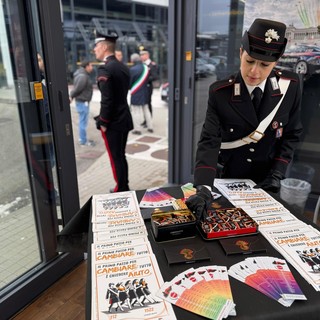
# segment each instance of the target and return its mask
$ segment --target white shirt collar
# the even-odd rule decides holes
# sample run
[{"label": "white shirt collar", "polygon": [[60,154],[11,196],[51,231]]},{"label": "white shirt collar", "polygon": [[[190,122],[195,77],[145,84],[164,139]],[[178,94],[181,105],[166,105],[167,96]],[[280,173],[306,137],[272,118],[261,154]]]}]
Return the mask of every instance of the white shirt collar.
[{"label": "white shirt collar", "polygon": [[262,91],[263,94],[266,82],[267,79],[266,79],[258,85],[256,86],[251,86],[246,84],[246,86],[250,95],[251,95],[253,90],[257,87],[259,87]]}]

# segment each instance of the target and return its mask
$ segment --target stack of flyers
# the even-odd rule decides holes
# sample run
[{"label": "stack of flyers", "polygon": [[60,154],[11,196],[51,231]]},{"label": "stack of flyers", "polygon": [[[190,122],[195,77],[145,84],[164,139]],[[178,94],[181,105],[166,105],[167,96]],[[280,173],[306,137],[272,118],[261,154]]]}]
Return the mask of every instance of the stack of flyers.
[{"label": "stack of flyers", "polygon": [[179,307],[207,318],[216,320],[225,318],[231,315],[236,315],[235,309],[235,305],[233,302],[232,294],[226,267],[213,265],[195,269],[191,268],[178,275],[170,281],[163,284],[157,294],[157,296]]},{"label": "stack of flyers", "polygon": [[124,319],[163,319],[167,320],[176,319],[171,305],[167,302],[156,297],[155,294],[163,283],[162,276],[147,236],[147,232],[140,211],[135,192],[123,192],[119,193],[93,196],[92,205],[92,215],[93,241],[91,253],[92,267],[92,285],[91,318],[95,320]]},{"label": "stack of flyers", "polygon": [[94,223],[105,222],[113,220],[117,220],[120,216],[124,218],[129,218],[139,216],[141,216],[136,194],[133,192],[128,191],[119,193],[107,194],[93,195],[92,200],[92,222]]},{"label": "stack of flyers", "polygon": [[269,297],[275,300],[284,306],[290,307],[295,300],[306,300],[305,296],[302,292],[299,286],[295,280],[285,260],[277,258],[263,256],[265,257],[260,257],[248,258],[234,265],[229,268],[229,275],[259,291]]},{"label": "stack of flyers", "polygon": [[259,189],[255,189],[254,186],[256,185],[252,180],[248,179],[217,179],[217,177],[214,181],[214,185],[231,203],[233,199],[241,199],[241,195],[245,197],[246,197],[251,194],[255,197],[261,197],[262,195],[264,198],[266,193],[263,190]]},{"label": "stack of flyers", "polygon": [[301,223],[299,222],[302,222],[289,212],[285,212],[287,213],[281,214],[283,215],[277,214],[255,217],[254,219],[257,223],[259,226],[259,230],[266,229],[280,228],[284,229],[290,227],[291,225],[295,225]]},{"label": "stack of flyers", "polygon": [[[132,258],[125,260],[126,258],[104,259],[104,255],[97,255],[98,260],[94,261],[92,271],[93,286],[94,286],[92,306],[92,319],[102,320],[111,319],[163,319],[170,320],[176,318],[171,305],[168,303],[158,298],[155,294],[163,284],[163,280],[154,254],[143,254],[143,251],[134,252],[133,256],[139,256],[136,258]],[[130,251],[136,251],[133,247]]]},{"label": "stack of flyers", "polygon": [[240,207],[250,213],[256,209],[261,209],[273,207],[283,207],[279,202],[271,197],[268,193],[261,189],[256,189],[255,186],[256,185],[252,180],[248,179],[214,179],[214,185],[231,203],[237,207]]},{"label": "stack of flyers", "polygon": [[280,228],[261,231],[265,237],[284,257],[287,261],[291,263],[300,274],[307,281],[313,286],[315,290],[320,291],[320,232],[311,226],[301,222],[299,224],[293,225],[289,228],[284,229]]},{"label": "stack of flyers", "polygon": [[274,206],[270,206],[262,208],[247,208],[246,211],[251,217],[255,219],[256,218],[265,216],[276,215],[284,215],[290,213],[290,211],[284,207],[284,206],[279,203],[278,204]]}]

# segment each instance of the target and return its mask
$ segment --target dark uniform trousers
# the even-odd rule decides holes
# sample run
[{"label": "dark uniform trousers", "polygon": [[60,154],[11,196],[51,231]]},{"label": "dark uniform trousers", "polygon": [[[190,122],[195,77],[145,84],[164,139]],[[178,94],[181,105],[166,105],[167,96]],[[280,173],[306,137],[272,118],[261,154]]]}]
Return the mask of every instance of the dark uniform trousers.
[{"label": "dark uniform trousers", "polygon": [[114,179],[117,184],[113,192],[129,191],[128,170],[128,166],[125,154],[126,145],[128,136],[128,131],[123,131],[109,130],[108,128],[106,132],[101,131],[102,135],[109,157],[113,174]]},{"label": "dark uniform trousers", "polygon": [[129,191],[128,172],[128,165],[126,160],[125,151],[128,136],[128,132],[133,129],[132,117],[130,111],[127,101],[127,95],[130,84],[130,72],[127,66],[121,63],[112,55],[107,58],[104,65],[100,65],[97,70],[97,81],[101,94],[101,103],[100,114],[97,120],[98,122],[97,128],[106,127],[106,132],[101,131],[109,157],[113,175],[116,185],[113,192]]}]

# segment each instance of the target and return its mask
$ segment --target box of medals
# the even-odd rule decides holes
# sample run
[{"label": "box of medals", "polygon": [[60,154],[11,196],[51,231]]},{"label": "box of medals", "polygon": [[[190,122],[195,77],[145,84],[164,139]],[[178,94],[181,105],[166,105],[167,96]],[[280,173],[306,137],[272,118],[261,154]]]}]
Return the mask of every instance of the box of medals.
[{"label": "box of medals", "polygon": [[192,212],[188,209],[184,209],[182,210],[174,210],[166,212],[163,212],[159,210],[154,211],[151,216],[151,224],[153,233],[156,241],[164,241],[173,240],[195,236],[196,230],[196,218]]},{"label": "box of medals", "polygon": [[235,236],[252,234],[258,232],[258,224],[241,208],[220,208],[222,209],[208,210],[206,218],[198,224],[198,228],[203,238],[207,240],[212,239],[222,238]]}]

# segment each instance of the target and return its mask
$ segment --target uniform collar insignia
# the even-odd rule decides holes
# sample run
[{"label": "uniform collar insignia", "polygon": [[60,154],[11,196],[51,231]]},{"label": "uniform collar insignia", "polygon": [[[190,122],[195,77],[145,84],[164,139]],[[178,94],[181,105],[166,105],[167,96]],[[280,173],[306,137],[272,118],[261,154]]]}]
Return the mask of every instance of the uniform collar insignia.
[{"label": "uniform collar insignia", "polygon": [[279,85],[277,80],[276,77],[271,77],[270,80],[272,87],[273,90],[279,90]]}]

